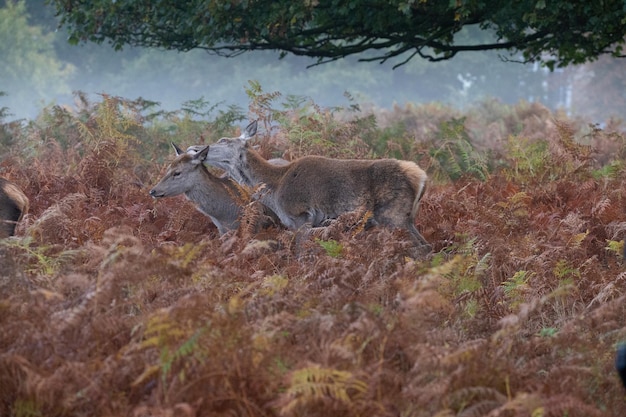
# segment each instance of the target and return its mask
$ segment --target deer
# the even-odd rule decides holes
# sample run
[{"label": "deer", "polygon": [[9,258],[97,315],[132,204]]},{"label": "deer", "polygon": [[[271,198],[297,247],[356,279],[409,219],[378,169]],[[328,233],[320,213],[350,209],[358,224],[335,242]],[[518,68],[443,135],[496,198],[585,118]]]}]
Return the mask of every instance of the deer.
[{"label": "deer", "polygon": [[[257,121],[252,121],[238,138],[223,138],[210,146],[203,162],[221,169],[240,184],[261,189],[253,195],[276,214],[286,228],[296,230],[324,226],[344,213],[364,209],[372,213],[366,227],[379,225],[407,230],[417,247],[430,250],[430,246],[413,224],[425,189],[427,174],[414,162],[391,159],[368,160],[358,159],[336,159],[319,156],[305,156],[290,162],[278,165],[270,163],[261,156],[250,143],[250,139],[256,135]],[[204,150],[200,144],[188,147],[187,152],[194,153]]]},{"label": "deer", "polygon": [[29,200],[20,188],[14,183],[4,178],[0,178],[0,238],[6,238],[14,235],[17,224],[28,211],[29,205]]},{"label": "deer", "polygon": [[[228,177],[219,177],[209,172],[203,163],[209,149],[208,145],[193,153],[184,152],[172,142],[176,157],[170,164],[161,180],[149,191],[149,195],[156,199],[176,196],[182,194],[189,200],[195,204],[197,210],[210,218],[217,228],[221,236],[232,230],[236,230],[239,226],[243,203],[247,200],[243,187],[239,186]],[[263,206],[260,212],[270,218],[262,222],[262,226],[267,226],[273,222],[273,214]]]}]

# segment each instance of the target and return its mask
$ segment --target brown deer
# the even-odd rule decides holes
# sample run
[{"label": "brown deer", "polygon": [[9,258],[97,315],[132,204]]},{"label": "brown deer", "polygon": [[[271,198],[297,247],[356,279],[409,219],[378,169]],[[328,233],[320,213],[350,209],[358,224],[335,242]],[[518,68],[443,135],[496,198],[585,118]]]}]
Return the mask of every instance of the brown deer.
[{"label": "brown deer", "polygon": [[27,197],[17,185],[4,178],[0,178],[0,238],[5,238],[14,235],[16,226],[23,216],[27,213],[29,206],[29,201]]},{"label": "brown deer", "polygon": [[[424,190],[427,177],[426,173],[413,162],[392,159],[370,160],[345,160],[314,156],[306,156],[284,165],[274,165],[265,160],[248,142],[256,134],[257,126],[256,121],[248,125],[239,138],[223,138],[210,146],[204,162],[224,170],[240,184],[253,187],[263,184],[262,190],[255,195],[261,202],[273,210],[285,226],[291,229],[298,229],[303,226],[314,227],[322,226],[344,213],[364,208],[372,213],[368,226],[377,224],[406,229],[418,246],[430,249],[429,245],[415,227],[414,222]],[[202,146],[190,146],[186,152],[198,152]]]},{"label": "brown deer", "polygon": [[170,197],[183,194],[196,205],[197,209],[212,220],[218,229],[220,235],[238,228],[241,211],[240,202],[235,201],[240,197],[241,188],[228,178],[218,177],[210,173],[202,163],[209,149],[205,147],[195,154],[183,152],[179,147],[172,143],[177,156],[175,160],[170,164],[165,175],[149,192],[152,197],[157,198]]}]

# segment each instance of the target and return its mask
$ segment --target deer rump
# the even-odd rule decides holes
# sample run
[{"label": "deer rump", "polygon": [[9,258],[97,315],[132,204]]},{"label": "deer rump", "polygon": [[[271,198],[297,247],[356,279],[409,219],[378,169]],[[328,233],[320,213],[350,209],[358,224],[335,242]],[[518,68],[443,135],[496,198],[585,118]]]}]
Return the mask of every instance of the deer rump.
[{"label": "deer rump", "polygon": [[25,194],[19,189],[17,185],[3,178],[0,178],[0,238],[8,237],[14,235],[17,224],[28,210],[29,205],[29,201]]}]

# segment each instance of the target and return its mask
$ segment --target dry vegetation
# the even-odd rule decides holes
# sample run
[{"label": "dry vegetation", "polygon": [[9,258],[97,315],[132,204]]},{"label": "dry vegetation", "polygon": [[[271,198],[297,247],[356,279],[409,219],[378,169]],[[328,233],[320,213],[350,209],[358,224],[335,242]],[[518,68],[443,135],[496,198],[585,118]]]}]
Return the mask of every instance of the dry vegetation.
[{"label": "dry vegetation", "polygon": [[533,104],[506,106],[487,101],[462,115],[439,105],[399,108],[374,116],[321,109],[302,101],[274,111],[279,96],[252,89],[250,116],[261,120],[265,156],[296,156],[313,153],[346,157],[396,157],[418,161],[432,176],[416,225],[433,246],[432,255],[412,260],[409,239],[397,230],[360,230],[365,213],[348,214],[321,237],[304,241],[288,231],[271,229],[255,236],[250,230],[257,214],[247,209],[243,228],[220,238],[215,227],[182,197],[153,201],[147,194],[171,158],[169,140],[185,146],[235,133],[243,118],[231,111],[191,118],[197,108],[170,114],[154,113],[152,104],[105,97],[97,104],[80,98],[75,110],[51,107],[30,124],[3,124],[0,133],[0,174],[23,186],[32,206],[15,237],[0,242],[0,415],[7,416],[492,416],[626,416],[626,394],[614,370],[614,350],[626,337],[626,275],[620,256],[625,230],[626,135],[619,125],[600,130]]}]

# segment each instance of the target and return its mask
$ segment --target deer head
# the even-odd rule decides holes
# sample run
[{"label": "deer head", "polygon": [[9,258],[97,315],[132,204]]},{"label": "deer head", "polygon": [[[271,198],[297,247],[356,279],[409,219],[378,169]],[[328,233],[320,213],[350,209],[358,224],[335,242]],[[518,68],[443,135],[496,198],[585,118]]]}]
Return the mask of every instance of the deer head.
[{"label": "deer head", "polygon": [[176,153],[177,157],[170,165],[166,173],[160,181],[149,193],[154,198],[170,197],[188,192],[195,186],[200,179],[200,172],[196,171],[205,169],[202,164],[209,150],[209,146],[205,146],[196,153],[192,155],[182,151],[176,144],[171,143]]},{"label": "deer head", "polygon": [[[245,164],[245,150],[248,145],[249,140],[256,135],[257,129],[257,121],[253,121],[247,126],[239,137],[233,138],[222,138],[214,144],[210,145],[210,152],[205,153],[205,157],[204,162],[210,165],[221,169],[227,172],[233,179],[239,183],[249,183],[238,167],[241,164]],[[194,155],[202,151],[204,147],[201,145],[195,145],[187,148],[187,153]],[[277,165],[285,161],[278,160]]]}]

